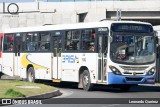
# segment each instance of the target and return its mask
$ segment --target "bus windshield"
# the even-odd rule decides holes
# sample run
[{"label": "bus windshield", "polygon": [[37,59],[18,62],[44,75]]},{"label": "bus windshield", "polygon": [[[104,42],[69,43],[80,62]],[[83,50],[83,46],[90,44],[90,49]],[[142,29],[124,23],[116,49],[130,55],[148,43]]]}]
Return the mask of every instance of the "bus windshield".
[{"label": "bus windshield", "polygon": [[141,64],[150,63],[154,61],[155,59],[155,52],[154,45],[155,45],[154,41],[154,37],[153,35],[147,36],[143,34],[143,35],[138,34],[138,35],[133,33],[131,34],[120,34],[115,33],[117,34],[113,34],[112,39],[113,37],[111,44],[111,48],[110,46],[111,51],[110,56],[111,54],[111,60],[118,63],[135,64]]}]

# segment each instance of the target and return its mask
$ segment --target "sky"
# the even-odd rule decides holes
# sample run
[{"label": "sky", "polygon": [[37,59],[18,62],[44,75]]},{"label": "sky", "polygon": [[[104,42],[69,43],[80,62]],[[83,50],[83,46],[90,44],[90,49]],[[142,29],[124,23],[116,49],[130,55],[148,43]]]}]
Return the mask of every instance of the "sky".
[{"label": "sky", "polygon": [[[0,3],[4,2],[7,3],[11,3],[24,2],[33,2],[37,0],[0,0]],[[48,2],[46,1],[52,2],[50,1],[55,2],[60,1],[64,2],[65,1],[65,2],[76,1],[94,1],[96,0],[38,0],[36,1],[41,1]],[[103,0],[106,1],[112,1],[110,0]],[[102,0],[98,0],[96,1],[101,1]],[[114,1],[115,1],[116,0],[114,0]]]},{"label": "sky", "polygon": [[[0,0],[0,2],[12,3],[21,2],[33,2],[37,0]],[[48,1],[46,0],[38,0],[41,1]]]}]

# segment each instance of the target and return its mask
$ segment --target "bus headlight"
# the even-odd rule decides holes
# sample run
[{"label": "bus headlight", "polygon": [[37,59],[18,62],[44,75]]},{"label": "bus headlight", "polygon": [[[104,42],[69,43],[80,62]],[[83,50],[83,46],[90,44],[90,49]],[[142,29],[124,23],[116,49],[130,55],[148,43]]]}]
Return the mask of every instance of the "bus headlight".
[{"label": "bus headlight", "polygon": [[155,67],[152,67],[147,73],[146,75],[153,75],[155,72]]},{"label": "bus headlight", "polygon": [[120,71],[115,67],[113,66],[109,66],[109,67],[114,74],[118,75],[122,75]]}]

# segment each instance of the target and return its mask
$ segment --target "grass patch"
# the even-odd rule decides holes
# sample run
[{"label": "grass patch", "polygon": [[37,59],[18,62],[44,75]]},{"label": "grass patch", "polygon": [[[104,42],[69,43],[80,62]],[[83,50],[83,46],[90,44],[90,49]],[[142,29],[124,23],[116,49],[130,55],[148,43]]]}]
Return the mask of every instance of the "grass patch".
[{"label": "grass patch", "polygon": [[[19,97],[32,96],[44,93],[46,93],[54,91],[57,88],[52,87],[54,86],[43,85],[45,84],[34,83],[22,81],[14,80],[0,80],[0,98],[15,98]],[[21,86],[23,87],[18,87]],[[28,87],[30,88],[27,88]],[[39,88],[36,88],[37,87]]]},{"label": "grass patch", "polygon": [[13,89],[8,89],[5,93],[6,96],[11,97],[9,96],[14,97],[25,97],[27,95],[25,95],[20,92],[16,91]]}]

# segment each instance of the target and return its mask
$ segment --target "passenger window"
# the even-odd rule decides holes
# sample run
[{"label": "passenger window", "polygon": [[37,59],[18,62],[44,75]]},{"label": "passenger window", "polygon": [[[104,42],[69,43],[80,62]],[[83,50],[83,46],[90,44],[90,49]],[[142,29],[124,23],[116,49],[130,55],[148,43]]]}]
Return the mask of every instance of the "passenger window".
[{"label": "passenger window", "polygon": [[79,46],[80,35],[80,31],[67,31],[65,37],[65,50],[79,50],[80,49]]},{"label": "passenger window", "polygon": [[26,51],[36,51],[38,48],[38,33],[26,33]]},{"label": "passenger window", "polygon": [[26,40],[27,42],[26,37],[26,33],[22,33],[22,51],[27,51],[28,50],[27,47]]},{"label": "passenger window", "polygon": [[39,34],[39,44],[38,42],[39,47],[38,50],[41,51],[50,51],[50,38],[51,40],[50,36],[51,36],[49,32],[42,32],[40,33]]},{"label": "passenger window", "polygon": [[2,44],[3,36],[0,35],[0,52],[2,49]]},{"label": "passenger window", "polygon": [[96,36],[95,29],[85,29],[87,30],[82,30],[82,38],[81,47],[82,45],[81,49],[84,50],[95,51],[95,38]]},{"label": "passenger window", "polygon": [[4,51],[13,52],[14,48],[13,44],[14,38],[14,34],[5,34],[4,36],[4,40],[3,49]]}]

